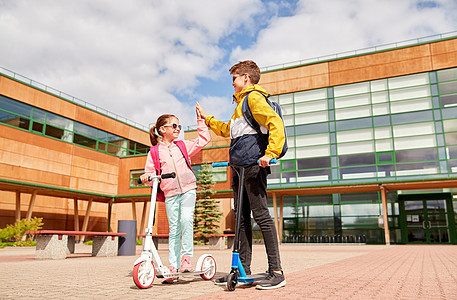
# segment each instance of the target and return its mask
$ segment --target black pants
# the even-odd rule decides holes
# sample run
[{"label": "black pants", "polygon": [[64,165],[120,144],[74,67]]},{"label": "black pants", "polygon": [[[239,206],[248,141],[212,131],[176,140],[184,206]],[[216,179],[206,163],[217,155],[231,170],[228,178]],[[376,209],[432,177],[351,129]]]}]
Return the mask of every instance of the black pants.
[{"label": "black pants", "polygon": [[[276,228],[267,206],[267,170],[256,164],[245,169],[245,177],[243,199],[239,237],[240,242],[239,247],[239,253],[241,262],[247,274],[251,274],[250,268],[252,257],[252,235],[251,212],[255,221],[260,227],[263,237],[267,255],[269,271],[278,270],[282,270],[280,260],[279,249]],[[234,170],[232,166],[232,185],[235,202],[235,212],[238,208],[238,194],[239,176],[237,172],[241,171],[240,169]]]}]

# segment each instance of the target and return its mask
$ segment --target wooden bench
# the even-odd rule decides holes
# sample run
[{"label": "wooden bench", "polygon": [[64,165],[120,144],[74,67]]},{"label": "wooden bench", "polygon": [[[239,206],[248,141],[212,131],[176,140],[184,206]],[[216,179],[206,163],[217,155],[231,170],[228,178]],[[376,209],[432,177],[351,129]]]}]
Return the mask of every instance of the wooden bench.
[{"label": "wooden bench", "polygon": [[[169,237],[169,235],[167,234],[153,234],[152,236],[153,242],[156,248],[157,249],[158,249],[159,239],[168,239]],[[144,234],[140,234],[142,235],[137,235],[137,237],[142,237],[143,239],[143,246],[144,244],[144,239],[146,235]]]},{"label": "wooden bench", "polygon": [[35,235],[37,244],[36,245],[36,250],[35,259],[65,259],[68,254],[74,253],[75,247],[75,236],[93,236],[92,252],[92,256],[117,256],[118,252],[118,240],[119,236],[125,236],[127,233],[100,232],[84,231],[73,231],[51,230],[38,230],[36,231],[27,231],[26,234],[31,234]]},{"label": "wooden bench", "polygon": [[[229,233],[225,233],[223,234],[215,234],[209,235],[209,248],[212,249],[229,249],[233,247],[235,234]],[[155,247],[158,249],[159,239],[168,239],[170,235],[166,234],[153,234],[152,236]],[[143,245],[144,243],[144,239],[145,235],[143,233],[142,235],[138,235],[138,237],[142,237],[143,239]],[[195,234],[194,233],[194,237],[198,237],[201,235]],[[227,243],[225,242],[225,238],[227,238]]]}]

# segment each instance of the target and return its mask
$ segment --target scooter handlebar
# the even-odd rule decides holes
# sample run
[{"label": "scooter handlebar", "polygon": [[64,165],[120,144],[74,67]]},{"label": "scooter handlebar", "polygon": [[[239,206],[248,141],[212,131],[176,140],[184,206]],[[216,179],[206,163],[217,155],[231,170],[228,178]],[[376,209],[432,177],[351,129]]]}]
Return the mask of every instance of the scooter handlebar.
[{"label": "scooter handlebar", "polygon": [[[175,178],[176,177],[176,173],[174,172],[170,173],[162,174],[160,175],[161,179]],[[137,181],[138,184],[142,184],[143,183],[139,177]],[[148,181],[152,181],[152,177],[150,176],[149,175]]]},{"label": "scooter handlebar", "polygon": [[[214,162],[216,163],[212,163],[212,167],[225,167],[229,166],[229,162]],[[277,163],[277,159],[275,158],[270,160],[270,164],[275,164]],[[256,162],[259,163],[259,161]]]}]

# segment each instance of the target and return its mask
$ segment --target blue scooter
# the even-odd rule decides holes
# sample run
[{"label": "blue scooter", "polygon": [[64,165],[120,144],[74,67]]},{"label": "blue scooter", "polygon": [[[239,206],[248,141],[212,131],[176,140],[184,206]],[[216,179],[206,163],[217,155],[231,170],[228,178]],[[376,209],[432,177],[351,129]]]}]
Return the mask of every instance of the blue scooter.
[{"label": "blue scooter", "polygon": [[[238,208],[236,211],[235,222],[236,220],[235,235],[234,244],[232,254],[232,258],[231,269],[230,273],[227,278],[227,289],[230,291],[234,291],[238,282],[243,283],[253,283],[261,280],[268,276],[268,273],[263,273],[248,275],[246,273],[239,257],[239,234],[241,222],[241,208],[243,204],[244,183],[245,177],[245,168],[253,165],[241,166],[236,165],[228,162],[218,162],[216,163],[212,163],[212,167],[224,167],[233,166],[233,170],[237,172],[239,178],[238,193]],[[272,159],[269,164],[275,164],[277,160],[276,159]]]}]

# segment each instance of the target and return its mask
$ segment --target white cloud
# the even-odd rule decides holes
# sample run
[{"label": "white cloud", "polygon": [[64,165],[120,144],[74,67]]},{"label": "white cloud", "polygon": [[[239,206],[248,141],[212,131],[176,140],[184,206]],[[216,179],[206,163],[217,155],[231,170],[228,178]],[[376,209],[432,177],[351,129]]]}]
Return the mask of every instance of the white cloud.
[{"label": "white cloud", "polygon": [[237,49],[233,52],[232,57],[253,57],[263,67],[317,57],[349,51],[441,33],[457,30],[457,18],[455,18],[457,4],[454,0],[432,1],[425,1],[407,0],[403,1],[391,0],[353,0],[349,1],[333,0],[299,0],[294,16],[277,18],[266,28],[259,32],[257,41],[250,49]]},{"label": "white cloud", "polygon": [[214,65],[226,55],[226,50],[218,46],[219,40],[236,29],[240,14],[246,17],[256,12],[259,1],[242,0],[224,1],[200,0],[180,1],[176,0],[158,1],[137,0],[129,1],[112,0],[82,1],[46,0],[39,1],[19,0],[15,1],[0,1],[0,39],[3,45],[0,49],[0,65],[11,70],[139,123],[147,125],[163,113],[175,113],[187,121],[194,120],[194,109],[183,100],[177,99],[175,95],[190,93],[198,83],[197,76],[205,77]]}]

